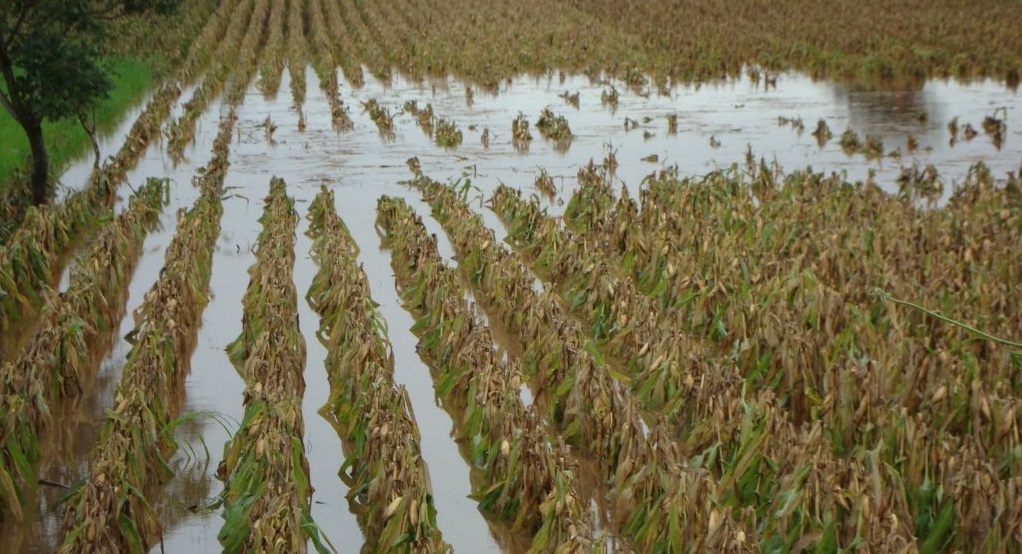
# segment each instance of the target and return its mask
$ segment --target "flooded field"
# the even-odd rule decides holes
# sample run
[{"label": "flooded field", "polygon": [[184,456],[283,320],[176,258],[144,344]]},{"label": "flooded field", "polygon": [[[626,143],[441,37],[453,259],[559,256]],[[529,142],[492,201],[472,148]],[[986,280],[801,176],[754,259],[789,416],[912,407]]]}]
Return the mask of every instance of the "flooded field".
[{"label": "flooded field", "polygon": [[[782,72],[768,81],[746,77],[701,85],[639,86],[609,75],[518,75],[486,90],[457,79],[379,79],[367,65],[360,84],[337,75],[337,98],[311,65],[286,70],[274,95],[251,73],[202,97],[203,84],[184,85],[120,188],[114,214],[129,212],[128,198],[151,178],[165,179],[158,225],[143,235],[117,319],[78,393],[53,403],[33,470],[42,486],[26,488],[22,518],[0,518],[1,552],[81,551],[89,533],[155,552],[217,552],[229,547],[230,527],[266,508],[265,528],[244,531],[340,552],[398,550],[476,552],[678,551],[682,533],[693,549],[751,551],[787,545],[912,544],[917,552],[988,543],[997,552],[1019,539],[1018,377],[1020,220],[1018,189],[1022,144],[1018,93],[997,82],[932,81],[904,90],[859,87]],[[169,459],[126,465],[144,476],[131,510],[95,492],[113,516],[65,516],[86,504],[97,458],[129,395],[122,387],[138,381],[163,391],[151,444]],[[341,275],[363,274],[369,297],[343,305],[368,319],[343,319],[366,336],[345,339],[320,323],[331,311],[305,297],[338,256],[321,245],[310,212],[324,190],[356,249]],[[193,328],[174,316],[169,330],[142,321],[160,317],[152,287],[193,269],[197,312]],[[339,415],[370,393],[398,399],[390,428],[407,429],[393,447],[405,458],[374,460],[386,437],[378,420]],[[147,332],[174,339],[175,368],[142,381],[124,368]],[[360,341],[384,354],[357,359],[382,367],[365,388],[337,397],[361,370],[335,361]],[[1006,343],[976,341],[958,326],[877,299],[879,290],[1003,338]],[[226,456],[261,461],[276,489],[224,490],[245,485]],[[3,361],[15,361],[40,322],[29,316],[4,332]],[[90,256],[86,237],[55,277],[60,292],[75,287],[76,267],[106,262]],[[70,168],[61,179],[68,199],[92,187],[90,159]],[[275,401],[257,351],[293,374]],[[254,403],[281,401],[301,407],[297,416],[252,415]],[[102,143],[104,155],[114,156],[143,107]],[[294,455],[263,454],[261,443],[294,433]],[[248,355],[232,362],[228,349],[239,336],[251,338]],[[251,281],[259,283],[271,304],[245,300]],[[284,206],[294,206],[296,227],[277,224]],[[193,226],[196,236],[179,252],[171,242]],[[528,121],[529,141],[512,129],[518,116]],[[123,523],[150,508],[155,523]],[[273,351],[275,332],[293,342]],[[295,509],[301,521],[274,527]],[[996,509],[980,513],[982,499],[992,499]],[[308,91],[296,98],[294,78]]]}]

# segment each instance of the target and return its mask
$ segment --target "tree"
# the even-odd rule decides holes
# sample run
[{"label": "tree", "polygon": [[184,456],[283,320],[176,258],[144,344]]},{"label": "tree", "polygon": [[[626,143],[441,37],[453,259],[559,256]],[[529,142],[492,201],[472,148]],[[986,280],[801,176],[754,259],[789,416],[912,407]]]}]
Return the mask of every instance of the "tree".
[{"label": "tree", "polygon": [[43,120],[53,121],[74,116],[80,120],[108,95],[113,84],[101,60],[100,49],[105,23],[123,14],[150,9],[164,11],[174,8],[171,0],[0,0],[0,103],[25,132],[30,147],[32,160],[31,185],[33,204],[44,204],[49,196],[49,162],[42,129]]}]

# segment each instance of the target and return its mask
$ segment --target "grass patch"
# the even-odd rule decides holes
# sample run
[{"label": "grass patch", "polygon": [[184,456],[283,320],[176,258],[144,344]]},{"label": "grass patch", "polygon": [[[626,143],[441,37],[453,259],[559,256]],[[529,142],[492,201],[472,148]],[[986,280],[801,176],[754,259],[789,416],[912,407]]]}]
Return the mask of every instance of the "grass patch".
[{"label": "grass patch", "polygon": [[[150,85],[153,77],[151,69],[141,60],[125,57],[108,60],[114,86],[109,97],[98,106],[95,114],[99,132],[106,133],[114,129],[127,108],[141,98]],[[44,122],[44,132],[52,170],[56,172],[63,168],[74,159],[89,151],[89,139],[77,120],[69,117],[57,122]],[[8,112],[0,109],[0,190],[14,185],[12,178],[18,169],[27,168],[30,158],[30,150],[27,139],[22,129]]]}]

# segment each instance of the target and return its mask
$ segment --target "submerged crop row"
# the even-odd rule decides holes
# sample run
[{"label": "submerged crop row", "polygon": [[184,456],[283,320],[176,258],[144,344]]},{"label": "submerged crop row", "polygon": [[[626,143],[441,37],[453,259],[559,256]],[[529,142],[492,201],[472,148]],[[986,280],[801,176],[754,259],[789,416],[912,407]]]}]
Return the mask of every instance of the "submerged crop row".
[{"label": "submerged crop row", "polygon": [[207,302],[213,250],[220,231],[221,197],[229,152],[228,147],[236,120],[233,110],[221,123],[213,151],[213,157],[201,179],[201,193],[191,210],[180,217],[174,238],[167,249],[163,271],[135,314],[139,325],[129,336],[132,344],[115,397],[115,405],[111,408],[90,455],[89,476],[70,494],[64,520],[64,537],[59,552],[144,551],[160,540],[163,531],[151,501],[172,474],[166,462],[178,448],[172,433],[173,422],[183,400],[183,384],[190,367],[190,357],[196,343],[201,316]]},{"label": "submerged crop row", "polygon": [[434,240],[427,237],[424,226],[403,200],[383,196],[379,204],[377,226],[384,234],[384,243],[392,249],[392,263],[406,308],[418,317],[414,330],[420,336],[419,353],[432,369],[438,396],[461,424],[458,439],[465,447],[471,463],[483,472],[483,482],[473,486],[475,497],[484,511],[512,524],[512,530],[533,533],[531,552],[578,552],[603,550],[602,542],[592,540],[591,517],[581,502],[576,483],[576,470],[563,443],[550,444],[538,413],[525,407],[519,396],[521,380],[517,367],[501,361],[494,349],[492,336],[473,307],[464,300],[465,293],[453,271],[442,264]]},{"label": "submerged crop row", "polygon": [[328,351],[326,363],[331,389],[330,399],[322,413],[334,424],[343,438],[347,455],[341,471],[350,487],[349,499],[367,536],[366,547],[375,552],[444,552],[450,550],[438,529],[428,473],[421,454],[421,438],[406,391],[393,382],[394,361],[384,322],[371,297],[367,277],[357,263],[358,248],[336,211],[333,192],[323,188],[310,207],[309,235],[314,239],[313,254],[320,267],[307,294],[308,302],[322,316],[318,334]]},{"label": "submerged crop row", "polygon": [[283,179],[273,178],[261,222],[263,226],[256,248],[256,262],[250,269],[250,281],[243,298],[244,312],[242,333],[227,349],[232,360],[239,365],[246,384],[244,417],[239,430],[227,444],[216,476],[226,483],[223,494],[224,524],[218,537],[226,552],[274,551],[279,552],[305,552],[310,539],[320,553],[328,551],[311,516],[311,486],[303,439],[302,400],[305,388],[304,374],[306,345],[298,325],[297,296],[293,281],[295,231],[297,216],[292,199],[287,196]]},{"label": "submerged crop row", "polygon": [[153,179],[133,196],[127,209],[103,229],[71,273],[69,286],[63,294],[48,293],[40,316],[41,325],[19,355],[0,367],[0,409],[5,416],[0,426],[0,520],[11,516],[21,520],[21,506],[37,483],[34,467],[39,460],[41,434],[50,424],[55,406],[63,400],[79,396],[86,387],[123,314],[128,285],[141,253],[143,240],[158,222],[166,191],[166,182]]}]

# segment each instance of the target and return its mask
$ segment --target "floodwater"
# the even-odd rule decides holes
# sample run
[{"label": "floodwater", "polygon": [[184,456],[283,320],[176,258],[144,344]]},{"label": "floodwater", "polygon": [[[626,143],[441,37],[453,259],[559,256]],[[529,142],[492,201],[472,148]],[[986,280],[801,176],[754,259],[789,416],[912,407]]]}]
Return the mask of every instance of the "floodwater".
[{"label": "floodwater", "polygon": [[[347,488],[337,475],[345,457],[336,430],[317,413],[328,397],[324,349],[315,336],[319,319],[303,299],[317,268],[311,260],[305,213],[321,185],[335,189],[338,210],[361,249],[360,259],[393,344],[396,382],[407,388],[422,437],[423,456],[431,476],[440,529],[457,552],[517,552],[521,537],[510,537],[501,525],[487,520],[470,497],[470,468],[452,437],[455,422],[436,400],[429,370],[417,356],[411,316],[402,308],[395,287],[389,252],[382,249],[374,226],[376,205],[380,195],[404,196],[439,239],[441,254],[454,264],[453,248],[417,193],[400,183],[412,176],[405,161],[416,156],[425,174],[439,181],[465,185],[470,203],[501,240],[507,232],[481,203],[500,182],[534,193],[533,182],[541,167],[553,175],[560,194],[548,207],[557,214],[571,193],[579,167],[613,153],[619,164],[615,179],[635,191],[644,176],[663,167],[677,165],[682,175],[697,175],[745,161],[747,151],[788,171],[807,168],[845,173],[850,180],[863,180],[872,172],[878,184],[893,193],[901,168],[932,163],[946,182],[945,195],[981,160],[999,177],[1022,167],[1022,128],[1017,93],[995,83],[932,82],[911,91],[878,91],[784,75],[769,89],[746,80],[673,89],[667,95],[615,86],[620,96],[616,109],[601,103],[601,94],[612,86],[582,77],[520,77],[503,84],[497,95],[468,91],[455,80],[415,83],[396,78],[388,84],[371,81],[357,90],[342,82],[341,95],[355,123],[354,131],[338,133],[331,128],[328,105],[312,72],[308,70],[307,129],[300,132],[285,73],[278,98],[266,99],[253,86],[241,107],[231,153],[221,233],[214,256],[210,295],[186,384],[183,413],[198,414],[176,429],[183,447],[173,462],[178,473],[158,502],[166,533],[154,552],[220,552],[217,535],[222,523],[219,510],[211,507],[223,485],[213,477],[224,446],[241,419],[243,383],[223,349],[241,330],[242,298],[270,177],[284,177],[300,215],[295,273],[300,323],[308,348],[304,405],[305,443],[314,490],[312,515],[328,539],[343,553],[358,550],[364,539],[346,499]],[[150,148],[128,180],[135,187],[151,176],[171,178],[170,202],[162,215],[162,227],[148,237],[127,296],[128,314],[137,307],[162,268],[164,252],[174,232],[177,210],[189,208],[198,195],[190,179],[207,160],[224,106],[216,101],[198,122],[195,144],[186,151],[186,161],[175,167],[161,144]],[[65,409],[47,446],[39,476],[57,483],[72,484],[86,473],[90,446],[112,398],[129,346],[122,338],[134,326],[130,315],[124,319],[85,399]],[[45,485],[27,509],[29,524],[0,529],[0,552],[50,552],[60,543],[61,509],[56,503],[63,490]],[[432,104],[437,116],[454,120],[465,136],[462,146],[450,151],[436,146],[401,108],[409,100]],[[901,156],[870,160],[841,151],[840,134],[847,129],[882,138],[885,152],[900,151]],[[542,108],[566,117],[575,137],[566,150],[544,140],[534,126]],[[374,97],[394,115],[394,137],[382,137],[360,104]],[[526,151],[516,150],[511,141],[511,121],[520,111],[531,121],[533,140]],[[996,114],[1007,121],[1007,134],[999,150],[981,130],[983,117]],[[955,117],[981,131],[973,140],[950,143],[947,122]],[[84,185],[93,160],[87,159],[68,170],[62,182],[73,189]],[[105,155],[115,152],[138,110],[101,144]],[[811,133],[822,117],[835,136],[821,147]],[[803,132],[778,121],[781,117],[803,121]],[[677,115],[677,134],[668,133],[667,115]],[[578,109],[559,96],[579,92]],[[277,128],[270,138],[263,125],[268,117]],[[184,90],[174,116],[191,94]],[[907,146],[910,135],[919,143],[912,153]],[[480,142],[484,129],[489,131],[489,146]]]}]

